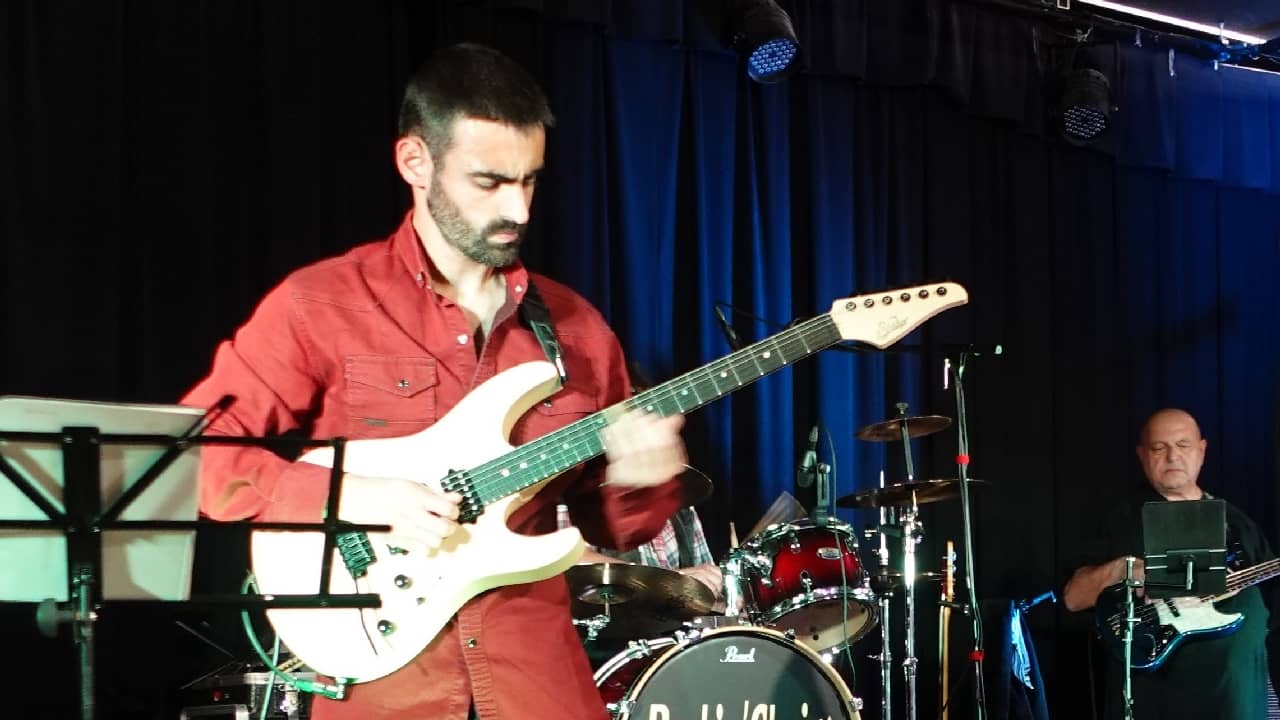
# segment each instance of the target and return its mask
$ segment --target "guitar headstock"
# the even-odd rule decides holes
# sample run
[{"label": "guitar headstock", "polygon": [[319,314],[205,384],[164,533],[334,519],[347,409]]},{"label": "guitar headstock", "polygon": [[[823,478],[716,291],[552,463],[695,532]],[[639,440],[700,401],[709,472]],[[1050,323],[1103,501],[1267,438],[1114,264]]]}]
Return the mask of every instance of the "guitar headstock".
[{"label": "guitar headstock", "polygon": [[967,290],[956,282],[941,282],[930,284],[886,290],[834,301],[830,315],[843,339],[861,341],[883,349],[896,342],[930,318],[948,309],[966,304],[968,300]]}]

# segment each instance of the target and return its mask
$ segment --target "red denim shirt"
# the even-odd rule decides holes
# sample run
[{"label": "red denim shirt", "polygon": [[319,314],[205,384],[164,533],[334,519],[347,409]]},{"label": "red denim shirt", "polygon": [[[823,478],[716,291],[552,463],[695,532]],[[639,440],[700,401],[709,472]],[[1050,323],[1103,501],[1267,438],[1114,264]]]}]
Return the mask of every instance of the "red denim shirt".
[{"label": "red denim shirt", "polygon": [[[409,215],[391,237],[295,272],[265,297],[249,320],[218,349],[210,375],[186,396],[184,403],[207,407],[228,392],[238,399],[209,432],[228,435],[269,436],[297,429],[316,439],[342,435],[352,439],[407,435],[433,424],[479,383],[516,364],[546,358],[534,335],[519,322],[516,311],[532,278],[550,311],[566,359],[568,385],[522,418],[513,429],[511,443],[518,445],[626,398],[630,386],[620,345],[597,311],[575,292],[518,264],[503,270],[508,295],[478,356],[469,322],[455,303],[432,289],[427,259]],[[540,582],[502,587],[470,600],[415,662],[385,678],[353,686],[344,702],[316,699],[312,716],[318,720],[338,718],[464,719],[473,700],[481,718],[602,718],[606,715],[568,609],[568,590],[562,575]],[[204,447],[200,485],[202,511],[215,519],[320,520],[327,490],[327,470],[314,465],[287,462],[261,448]],[[626,549],[651,539],[680,505],[677,483],[633,491],[601,486],[604,463],[599,459],[560,475],[511,518],[510,526],[533,535],[556,530],[555,503],[562,498],[588,543]]]}]

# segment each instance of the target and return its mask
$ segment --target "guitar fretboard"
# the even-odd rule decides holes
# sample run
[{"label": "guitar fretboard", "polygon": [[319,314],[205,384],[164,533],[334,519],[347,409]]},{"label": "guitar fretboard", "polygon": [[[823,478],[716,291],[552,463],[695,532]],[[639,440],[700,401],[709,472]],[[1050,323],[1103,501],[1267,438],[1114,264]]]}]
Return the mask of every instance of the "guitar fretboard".
[{"label": "guitar fretboard", "polygon": [[1280,575],[1280,559],[1273,559],[1241,570],[1228,573],[1227,578],[1227,592],[1220,595],[1207,596],[1201,599],[1212,602],[1219,600],[1229,595]]},{"label": "guitar fretboard", "polygon": [[690,412],[780,369],[830,346],[842,339],[830,315],[824,314],[798,324],[787,330],[748,346],[725,357],[638,394],[628,400],[595,413],[519,447],[510,453],[465,472],[481,507],[475,508],[476,515],[487,505],[532,486],[545,479],[596,457],[604,452],[600,431],[612,420],[632,409],[639,408],[663,417]]}]

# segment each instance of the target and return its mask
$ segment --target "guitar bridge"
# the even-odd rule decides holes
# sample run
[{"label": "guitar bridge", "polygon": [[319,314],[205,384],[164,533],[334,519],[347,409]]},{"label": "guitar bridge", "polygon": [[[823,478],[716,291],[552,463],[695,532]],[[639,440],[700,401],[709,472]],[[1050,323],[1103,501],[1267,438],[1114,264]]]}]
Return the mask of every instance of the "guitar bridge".
[{"label": "guitar bridge", "polygon": [[466,472],[459,472],[451,471],[441,482],[441,488],[447,492],[455,492],[461,495],[459,510],[458,523],[473,523],[483,511],[484,506],[470,477]]},{"label": "guitar bridge", "polygon": [[362,532],[352,532],[337,535],[335,539],[336,546],[348,571],[353,578],[360,578],[366,576],[367,568],[375,562],[371,543],[366,533]]}]

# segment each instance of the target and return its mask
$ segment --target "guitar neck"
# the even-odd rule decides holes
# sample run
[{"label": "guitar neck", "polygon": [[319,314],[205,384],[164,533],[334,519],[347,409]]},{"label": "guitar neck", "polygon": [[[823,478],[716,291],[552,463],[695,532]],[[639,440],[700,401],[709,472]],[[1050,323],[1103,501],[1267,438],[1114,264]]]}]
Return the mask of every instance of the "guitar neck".
[{"label": "guitar neck", "polygon": [[714,401],[775,371],[833,345],[843,338],[829,314],[823,314],[638,394],[628,400],[600,411],[519,447],[507,454],[465,472],[481,503],[486,505],[533,486],[541,481],[600,455],[604,450],[599,433],[612,420],[637,407],[663,417],[690,412]]},{"label": "guitar neck", "polygon": [[1219,600],[1252,586],[1280,576],[1280,559],[1273,559],[1238,571],[1228,572],[1227,577],[1227,591],[1219,595],[1207,596],[1201,599],[1212,602]]}]

